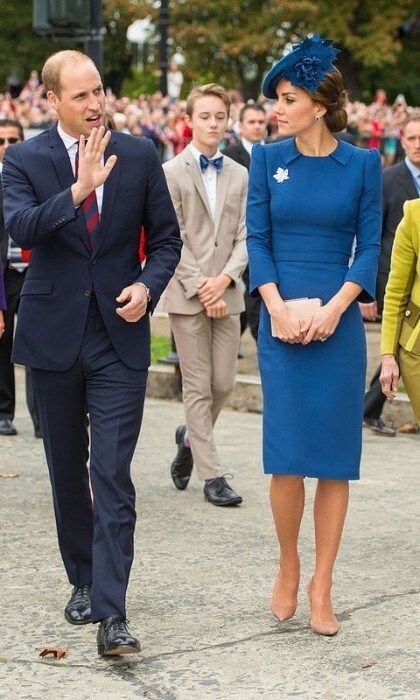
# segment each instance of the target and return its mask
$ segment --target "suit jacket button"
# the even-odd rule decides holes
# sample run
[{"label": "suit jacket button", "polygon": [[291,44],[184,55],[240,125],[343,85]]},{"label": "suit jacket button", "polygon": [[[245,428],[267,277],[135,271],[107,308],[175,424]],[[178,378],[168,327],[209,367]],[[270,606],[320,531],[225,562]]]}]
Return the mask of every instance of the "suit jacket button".
[{"label": "suit jacket button", "polygon": [[411,311],[410,310],[406,310],[405,312],[405,316],[408,317],[411,315]]},{"label": "suit jacket button", "polygon": [[92,291],[88,289],[86,290],[85,291],[85,295],[86,297],[90,296],[91,292]]},{"label": "suit jacket button", "polygon": [[215,242],[215,247],[219,246],[218,245],[218,243],[216,240]]}]

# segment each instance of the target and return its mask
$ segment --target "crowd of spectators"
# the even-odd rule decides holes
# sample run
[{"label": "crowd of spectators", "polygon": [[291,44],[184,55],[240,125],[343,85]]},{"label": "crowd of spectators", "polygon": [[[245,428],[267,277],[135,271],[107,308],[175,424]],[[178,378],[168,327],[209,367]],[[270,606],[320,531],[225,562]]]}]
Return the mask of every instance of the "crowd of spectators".
[{"label": "crowd of spectators", "polygon": [[[126,97],[116,97],[108,87],[106,91],[106,108],[109,126],[134,135],[144,136],[153,140],[164,162],[182,151],[191,138],[191,132],[186,120],[185,101],[162,96],[159,92],[152,95],[140,94],[137,99]],[[401,128],[408,117],[419,108],[408,106],[403,95],[398,95],[393,104],[389,104],[386,93],[378,89],[370,105],[358,101],[348,102],[348,131],[353,135],[356,145],[380,149],[385,167],[391,165],[398,157]],[[33,70],[19,95],[12,97],[10,92],[0,93],[0,118],[18,119],[25,130],[41,130],[49,127],[56,119],[56,113],[50,106],[45,94],[37,72]],[[235,143],[238,135],[238,119],[240,110],[244,103],[241,95],[237,90],[231,90],[232,105],[229,129],[226,133],[224,146]],[[277,138],[277,123],[271,102],[258,98],[265,108],[268,116],[268,140]]]}]

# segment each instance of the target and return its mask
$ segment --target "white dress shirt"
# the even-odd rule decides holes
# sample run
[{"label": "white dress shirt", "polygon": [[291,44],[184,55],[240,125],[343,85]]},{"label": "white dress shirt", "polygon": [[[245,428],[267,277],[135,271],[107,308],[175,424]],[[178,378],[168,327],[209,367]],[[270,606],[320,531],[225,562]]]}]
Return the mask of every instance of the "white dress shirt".
[{"label": "white dress shirt", "polygon": [[[215,216],[217,189],[217,178],[218,172],[214,166],[210,165],[207,168],[204,172],[201,171],[200,162],[200,152],[191,142],[188,146],[198,164],[203,181],[210,207],[210,209],[213,219]],[[223,155],[219,148],[211,159],[217,158]]]},{"label": "white dress shirt", "polygon": [[[69,156],[72,169],[74,176],[75,174],[75,166],[76,156],[78,148],[78,140],[64,132],[59,122],[58,121],[57,127],[57,131],[63,142]],[[95,189],[99,215],[101,214],[103,198],[103,192],[104,186],[102,185]],[[102,163],[104,162],[102,157]]]}]

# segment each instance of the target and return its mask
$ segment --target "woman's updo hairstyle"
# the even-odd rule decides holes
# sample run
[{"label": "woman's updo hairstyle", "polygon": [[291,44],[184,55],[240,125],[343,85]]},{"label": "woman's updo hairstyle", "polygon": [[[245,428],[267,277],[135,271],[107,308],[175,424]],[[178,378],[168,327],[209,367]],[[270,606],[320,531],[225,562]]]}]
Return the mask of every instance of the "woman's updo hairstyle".
[{"label": "woman's updo hairstyle", "polygon": [[334,67],[334,70],[325,74],[318,87],[317,92],[307,92],[313,101],[323,106],[327,110],[324,116],[325,121],[328,128],[331,132],[340,132],[346,128],[348,119],[346,108],[348,97],[344,85],[342,76],[339,70]]}]

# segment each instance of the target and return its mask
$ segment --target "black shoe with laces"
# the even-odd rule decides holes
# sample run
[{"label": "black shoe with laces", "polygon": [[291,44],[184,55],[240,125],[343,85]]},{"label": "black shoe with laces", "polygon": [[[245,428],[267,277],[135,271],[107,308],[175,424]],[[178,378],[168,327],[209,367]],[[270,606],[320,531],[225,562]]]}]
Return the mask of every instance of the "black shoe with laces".
[{"label": "black shoe with laces", "polygon": [[140,652],[141,649],[139,641],[130,634],[127,629],[127,624],[125,620],[116,615],[112,615],[100,621],[97,636],[97,642],[98,654],[102,656],[108,656],[121,655]]},{"label": "black shoe with laces", "polygon": [[177,428],[175,432],[175,441],[178,447],[177,453],[171,464],[171,476],[174,484],[178,490],[184,490],[188,485],[193,467],[193,457],[190,447],[184,446],[184,440],[187,426],[183,425]]},{"label": "black shoe with laces", "polygon": [[65,618],[70,624],[79,625],[87,624],[91,622],[91,585],[84,585],[80,587],[74,587],[71,597],[64,611]]},{"label": "black shoe with laces", "polygon": [[204,499],[217,506],[235,506],[241,504],[243,499],[230,487],[225,478],[223,476],[211,480],[205,483],[204,490]]}]

